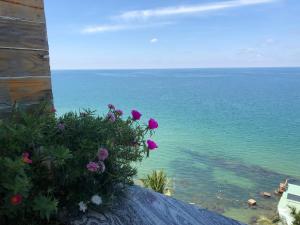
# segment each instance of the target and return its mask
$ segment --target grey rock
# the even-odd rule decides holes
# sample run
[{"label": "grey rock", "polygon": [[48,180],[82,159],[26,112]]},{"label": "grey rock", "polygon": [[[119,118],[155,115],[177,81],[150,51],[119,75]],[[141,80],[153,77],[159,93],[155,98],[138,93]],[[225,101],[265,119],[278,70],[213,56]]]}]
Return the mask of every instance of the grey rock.
[{"label": "grey rock", "polygon": [[94,212],[90,212],[81,217],[74,219],[71,224],[74,225],[244,225],[242,223],[207,210],[175,199],[152,191],[147,189],[136,186],[129,187],[124,196],[119,198],[113,205],[111,209],[101,213]]}]

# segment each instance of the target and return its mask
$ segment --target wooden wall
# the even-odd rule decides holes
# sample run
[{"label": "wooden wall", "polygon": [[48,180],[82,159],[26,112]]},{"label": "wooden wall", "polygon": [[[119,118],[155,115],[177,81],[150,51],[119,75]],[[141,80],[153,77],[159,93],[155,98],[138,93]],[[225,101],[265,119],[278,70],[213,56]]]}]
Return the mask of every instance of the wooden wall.
[{"label": "wooden wall", "polygon": [[44,8],[43,0],[0,0],[0,114],[10,112],[12,104],[17,103],[24,106],[33,105],[44,99],[52,100],[51,83],[49,60],[49,53],[46,28]]}]

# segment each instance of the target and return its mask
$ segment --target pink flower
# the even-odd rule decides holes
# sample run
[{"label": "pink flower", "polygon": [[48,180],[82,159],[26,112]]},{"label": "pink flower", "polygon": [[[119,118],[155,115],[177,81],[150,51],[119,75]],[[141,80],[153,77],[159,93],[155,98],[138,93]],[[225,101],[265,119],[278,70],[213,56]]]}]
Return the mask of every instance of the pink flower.
[{"label": "pink flower", "polygon": [[112,104],[108,104],[108,108],[111,110],[115,110],[115,106]]},{"label": "pink flower", "polygon": [[23,199],[22,195],[18,194],[14,195],[10,198],[10,203],[15,206],[15,205],[19,205],[22,201],[22,197]]},{"label": "pink flower", "polygon": [[154,150],[154,149],[158,148],[158,146],[155,142],[151,140],[147,140],[148,149],[150,150]]},{"label": "pink flower", "polygon": [[30,154],[28,152],[24,152],[22,155],[22,159],[24,163],[31,164],[32,162],[33,161],[29,158],[30,156]]},{"label": "pink flower", "polygon": [[140,119],[142,115],[141,113],[136,110],[132,110],[132,112],[131,112],[133,120],[140,120]]},{"label": "pink flower", "polygon": [[123,111],[119,109],[118,108],[115,112],[118,116],[122,116],[123,115]]},{"label": "pink flower", "polygon": [[109,112],[107,115],[108,120],[111,122],[115,122],[116,118],[114,114],[115,113]]},{"label": "pink flower", "polygon": [[89,162],[86,166],[89,171],[93,172],[97,172],[100,168],[100,167],[97,163],[93,162]]},{"label": "pink flower", "polygon": [[152,130],[158,128],[158,122],[155,120],[151,118],[148,122],[148,128]]},{"label": "pink flower", "polygon": [[104,148],[100,148],[98,152],[98,159],[103,161],[107,159],[109,155],[108,150]]}]

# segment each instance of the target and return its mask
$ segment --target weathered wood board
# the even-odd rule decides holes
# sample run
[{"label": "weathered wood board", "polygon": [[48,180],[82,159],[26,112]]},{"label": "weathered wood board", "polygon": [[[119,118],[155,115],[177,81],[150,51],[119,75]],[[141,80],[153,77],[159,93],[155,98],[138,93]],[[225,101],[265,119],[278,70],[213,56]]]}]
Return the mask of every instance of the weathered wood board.
[{"label": "weathered wood board", "polygon": [[45,99],[52,100],[48,45],[43,0],[0,0],[0,116],[10,111],[12,106],[17,103],[25,107],[35,105],[40,101]]},{"label": "weathered wood board", "polygon": [[47,51],[38,51],[26,50],[4,49],[0,49],[0,77],[13,77],[36,76],[50,76],[49,61],[49,56]]},{"label": "weathered wood board", "polygon": [[29,6],[34,8],[34,7],[42,9],[44,8],[43,3],[43,1],[41,0],[0,0],[2,1],[16,4],[25,6]]},{"label": "weathered wood board", "polygon": [[[1,92],[0,90],[2,104],[3,103],[7,103],[7,104],[16,102],[21,103],[37,102],[43,100],[50,99],[51,97],[51,82],[50,77],[46,78],[34,78],[14,79],[0,80],[1,84]],[[9,94],[5,93],[7,90]]]},{"label": "weathered wood board", "polygon": [[0,80],[0,108],[1,106],[7,108],[10,104],[11,103],[10,99],[10,95],[9,86],[2,80]]},{"label": "weathered wood board", "polygon": [[117,199],[111,210],[108,210],[102,213],[88,212],[87,214],[73,220],[71,224],[74,225],[242,225],[242,223],[198,207],[184,203],[173,198],[168,197],[140,187],[133,186],[128,189],[126,196]]},{"label": "weathered wood board", "polygon": [[0,46],[13,47],[20,48],[24,48],[41,49],[48,50],[48,46],[47,35],[45,30],[45,26],[43,23],[39,24],[34,23],[30,22],[21,21],[10,19],[6,19],[0,18]]},{"label": "weathered wood board", "polygon": [[[6,17],[18,19],[22,20],[38,22],[43,23],[45,22],[45,18],[44,11],[41,4],[41,7],[35,7],[24,4],[17,4],[12,2],[14,1],[8,1],[0,0],[0,17]],[[25,0],[23,1],[26,2]]]}]

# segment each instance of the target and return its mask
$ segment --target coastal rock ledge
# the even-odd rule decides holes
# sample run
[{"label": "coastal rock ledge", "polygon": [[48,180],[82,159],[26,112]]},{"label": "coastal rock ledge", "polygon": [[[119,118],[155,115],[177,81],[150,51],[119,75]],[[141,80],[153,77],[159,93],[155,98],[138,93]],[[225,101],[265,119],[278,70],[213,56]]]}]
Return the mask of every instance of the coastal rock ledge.
[{"label": "coastal rock ledge", "polygon": [[74,219],[71,224],[74,225],[245,225],[245,224],[204,209],[183,202],[170,197],[165,196],[147,189],[136,186],[128,187],[127,193],[122,197],[113,205],[111,210],[101,213],[90,212],[82,217]]}]

